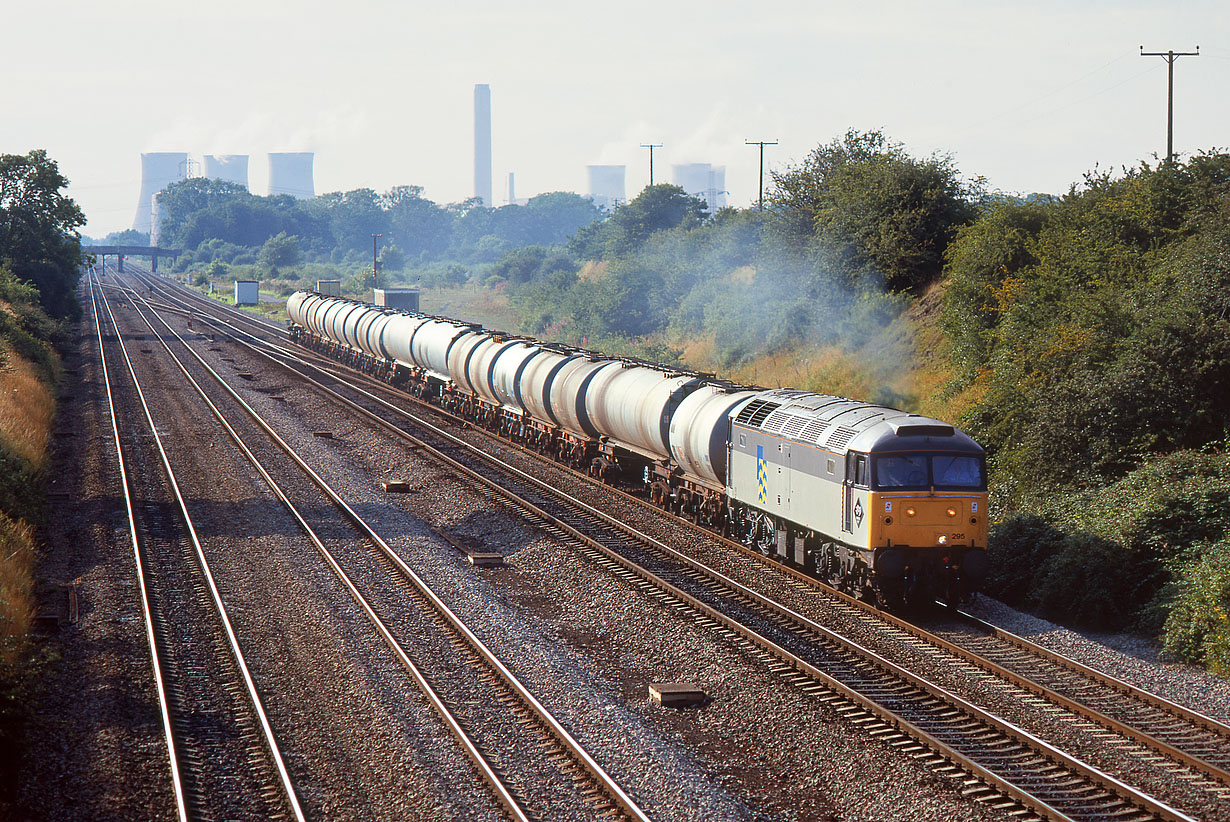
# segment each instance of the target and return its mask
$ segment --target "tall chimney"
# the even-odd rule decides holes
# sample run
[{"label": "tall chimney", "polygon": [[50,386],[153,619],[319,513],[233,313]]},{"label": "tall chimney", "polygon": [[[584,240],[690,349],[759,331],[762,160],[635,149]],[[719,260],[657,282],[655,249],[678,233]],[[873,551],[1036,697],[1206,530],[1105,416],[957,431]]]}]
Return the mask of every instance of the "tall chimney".
[{"label": "tall chimney", "polygon": [[204,177],[212,179],[218,179],[235,183],[249,190],[248,175],[248,155],[204,155]]},{"label": "tall chimney", "polygon": [[187,176],[188,156],[186,152],[155,152],[141,154],[142,180],[133,229],[145,233],[150,233],[152,224],[151,213],[153,196],[163,190],[166,186]]},{"label": "tall chimney", "polygon": [[474,187],[475,196],[481,199],[483,205],[488,207],[492,206],[492,144],[491,121],[491,101],[490,86],[486,84],[476,84],[474,92]]},{"label": "tall chimney", "polygon": [[314,152],[293,152],[289,153],[269,153],[269,176],[268,195],[289,194],[299,199],[309,199],[314,197],[313,166]]}]

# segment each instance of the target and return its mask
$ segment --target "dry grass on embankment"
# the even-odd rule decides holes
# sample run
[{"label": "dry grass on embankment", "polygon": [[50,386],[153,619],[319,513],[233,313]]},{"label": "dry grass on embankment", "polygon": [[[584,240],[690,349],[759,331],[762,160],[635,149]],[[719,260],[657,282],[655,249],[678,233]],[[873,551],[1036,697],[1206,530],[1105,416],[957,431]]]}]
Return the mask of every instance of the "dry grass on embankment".
[{"label": "dry grass on embankment", "polygon": [[[38,493],[32,482],[41,476],[46,466],[51,424],[55,409],[55,400],[51,389],[37,377],[33,366],[10,349],[0,370],[0,474],[0,481],[6,488],[5,496]],[[9,512],[0,511],[0,662],[11,663],[20,652],[30,627],[34,611],[34,575],[37,556],[34,529],[24,520],[12,518]]]}]

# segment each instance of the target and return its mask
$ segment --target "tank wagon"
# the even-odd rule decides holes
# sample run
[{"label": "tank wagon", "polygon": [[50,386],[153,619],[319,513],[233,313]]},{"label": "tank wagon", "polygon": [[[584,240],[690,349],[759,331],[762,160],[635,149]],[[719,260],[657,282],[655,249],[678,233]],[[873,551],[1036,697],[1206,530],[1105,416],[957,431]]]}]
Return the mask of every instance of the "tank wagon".
[{"label": "tank wagon", "polygon": [[732,384],[707,375],[515,336],[446,318],[389,309],[313,292],[296,292],[286,302],[292,339],[595,477],[636,476],[655,505],[734,537],[765,554],[806,569],[851,594],[876,598],[889,607],[941,597],[955,604],[975,594],[988,568],[984,449],[950,424],[878,405],[792,389],[763,389]]}]

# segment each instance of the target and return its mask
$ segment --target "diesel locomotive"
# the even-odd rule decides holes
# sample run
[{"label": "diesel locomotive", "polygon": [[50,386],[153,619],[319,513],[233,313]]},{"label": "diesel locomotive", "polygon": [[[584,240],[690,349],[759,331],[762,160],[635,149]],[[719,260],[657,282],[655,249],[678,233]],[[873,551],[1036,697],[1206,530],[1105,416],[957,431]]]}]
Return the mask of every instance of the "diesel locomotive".
[{"label": "diesel locomotive", "polygon": [[792,389],[766,389],[737,385],[706,375],[497,332],[447,318],[383,308],[343,298],[300,291],[287,299],[288,324],[292,339],[596,477],[636,476],[655,505],[729,535],[767,555],[803,568],[844,591],[893,607],[940,599],[956,604],[975,595],[987,570],[986,457],[977,442],[945,422],[855,400]]}]

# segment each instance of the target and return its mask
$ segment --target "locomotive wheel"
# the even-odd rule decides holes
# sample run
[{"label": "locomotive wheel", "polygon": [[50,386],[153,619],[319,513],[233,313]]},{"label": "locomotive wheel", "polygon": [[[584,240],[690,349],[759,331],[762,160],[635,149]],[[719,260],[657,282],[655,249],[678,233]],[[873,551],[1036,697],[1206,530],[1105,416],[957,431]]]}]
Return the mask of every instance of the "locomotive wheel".
[{"label": "locomotive wheel", "polygon": [[771,556],[775,549],[775,524],[770,516],[762,514],[757,518],[756,529],[755,546],[764,556]]}]

